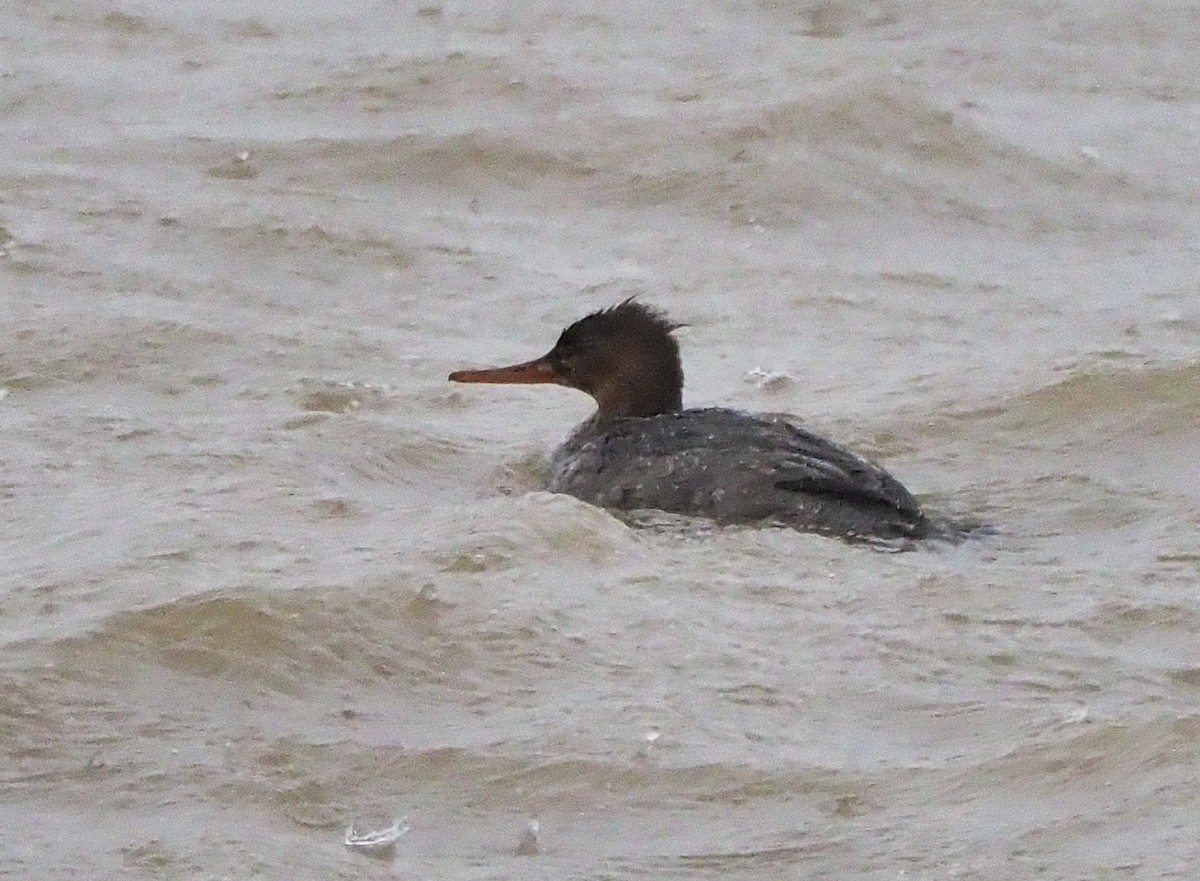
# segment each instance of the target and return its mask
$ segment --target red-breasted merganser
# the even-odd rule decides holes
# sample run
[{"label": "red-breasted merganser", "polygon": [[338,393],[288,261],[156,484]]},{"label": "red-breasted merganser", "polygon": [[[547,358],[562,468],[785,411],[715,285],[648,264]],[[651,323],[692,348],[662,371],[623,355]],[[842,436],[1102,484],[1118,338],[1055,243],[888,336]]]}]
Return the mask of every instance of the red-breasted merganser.
[{"label": "red-breasted merganser", "polygon": [[554,383],[591,394],[599,408],[552,456],[547,488],[602,507],[621,510],[653,509],[708,518],[719,524],[767,522],[849,538],[920,538],[931,534],[931,525],[914,497],[884,469],[853,452],[780,418],[721,408],[687,409],[682,408],[683,374],[674,330],[678,329],[659,310],[631,299],[586,316],[563,331],[554,347],[543,357],[506,367],[452,372],[448,380],[466,383]]}]

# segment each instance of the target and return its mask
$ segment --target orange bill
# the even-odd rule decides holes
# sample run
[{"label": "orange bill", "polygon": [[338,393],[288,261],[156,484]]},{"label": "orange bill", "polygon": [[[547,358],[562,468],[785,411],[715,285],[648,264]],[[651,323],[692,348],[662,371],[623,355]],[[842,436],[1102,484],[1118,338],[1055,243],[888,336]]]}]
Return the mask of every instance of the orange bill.
[{"label": "orange bill", "polygon": [[461,370],[450,374],[448,379],[455,382],[472,383],[523,384],[555,383],[559,381],[553,366],[547,357],[543,357],[526,362],[504,367],[475,370]]}]

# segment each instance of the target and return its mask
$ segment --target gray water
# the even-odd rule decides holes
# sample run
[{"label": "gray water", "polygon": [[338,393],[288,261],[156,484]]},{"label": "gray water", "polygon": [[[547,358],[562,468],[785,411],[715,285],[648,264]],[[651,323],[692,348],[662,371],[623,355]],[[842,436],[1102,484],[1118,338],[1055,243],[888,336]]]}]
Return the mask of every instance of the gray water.
[{"label": "gray water", "polygon": [[[1191,879],[1200,853],[1200,463],[1200,196],[1200,11],[1186,2],[563,3],[180,3],[10,3],[0,8],[0,679],[0,876],[26,878]],[[541,355],[572,319],[635,293],[681,320],[689,403],[782,412],[883,462],[931,507],[995,524],[989,539],[895,555],[781,530],[630,525],[537,485],[544,457],[592,407],[569,389],[450,386],[450,370]],[[379,859],[344,847],[345,828],[379,829],[404,816],[412,829]],[[541,824],[536,855],[515,853],[531,817]]]}]

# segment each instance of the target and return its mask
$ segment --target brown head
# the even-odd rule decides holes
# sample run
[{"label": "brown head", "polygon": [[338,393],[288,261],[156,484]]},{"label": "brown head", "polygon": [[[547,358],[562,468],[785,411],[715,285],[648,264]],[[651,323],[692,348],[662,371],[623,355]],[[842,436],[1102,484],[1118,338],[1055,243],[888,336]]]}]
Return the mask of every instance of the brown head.
[{"label": "brown head", "polygon": [[542,357],[527,362],[494,369],[457,371],[449,376],[450,381],[482,383],[554,383],[583,391],[595,398],[601,417],[638,416],[643,417],[681,410],[683,378],[677,342],[671,334],[677,327],[655,308],[628,299],[616,305],[590,314],[564,330],[552,350]]}]

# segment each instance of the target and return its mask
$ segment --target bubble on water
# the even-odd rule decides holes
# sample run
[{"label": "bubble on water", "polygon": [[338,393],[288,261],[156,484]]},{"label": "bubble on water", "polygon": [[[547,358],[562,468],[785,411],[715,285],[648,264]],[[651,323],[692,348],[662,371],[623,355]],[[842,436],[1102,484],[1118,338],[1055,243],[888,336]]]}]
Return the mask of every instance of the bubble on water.
[{"label": "bubble on water", "polygon": [[794,378],[785,372],[773,371],[768,371],[761,367],[757,366],[745,372],[743,377],[744,381],[763,391],[780,391],[794,382]]},{"label": "bubble on water", "polygon": [[376,856],[387,855],[393,850],[398,839],[408,832],[410,828],[406,818],[397,821],[390,826],[381,830],[359,832],[352,824],[346,831],[344,841],[345,846],[366,854]]}]

